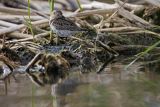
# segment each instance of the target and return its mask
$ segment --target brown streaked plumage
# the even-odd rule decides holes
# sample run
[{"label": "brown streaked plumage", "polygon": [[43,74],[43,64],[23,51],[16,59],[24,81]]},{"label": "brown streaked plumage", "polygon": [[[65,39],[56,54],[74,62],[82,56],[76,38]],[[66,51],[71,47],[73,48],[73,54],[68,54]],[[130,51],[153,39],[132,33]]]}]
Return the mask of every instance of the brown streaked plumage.
[{"label": "brown streaked plumage", "polygon": [[35,66],[42,66],[41,70],[42,69],[44,69],[43,72],[36,73],[36,74],[29,72],[28,74],[29,78],[33,81],[32,82],[39,86],[43,86],[47,84],[55,84],[60,82],[60,81],[65,79],[69,73],[70,68],[71,68],[73,63],[76,63],[74,62],[80,60],[78,55],[77,54],[70,51],[63,51],[59,54],[46,53],[42,54],[41,58],[36,62]]},{"label": "brown streaked plumage", "polygon": [[74,22],[67,18],[63,16],[62,12],[58,10],[56,11],[55,11],[51,14],[49,23],[51,28],[53,31],[53,32],[57,34],[57,36],[62,37],[69,37],[74,35],[78,33],[82,33],[86,31],[85,30],[77,26]]}]

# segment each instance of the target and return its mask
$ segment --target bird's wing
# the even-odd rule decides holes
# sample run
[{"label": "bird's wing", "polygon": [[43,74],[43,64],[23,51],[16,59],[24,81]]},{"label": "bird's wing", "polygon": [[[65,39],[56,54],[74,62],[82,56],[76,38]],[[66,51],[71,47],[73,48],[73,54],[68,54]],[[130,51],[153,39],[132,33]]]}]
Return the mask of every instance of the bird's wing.
[{"label": "bird's wing", "polygon": [[76,31],[81,31],[81,28],[79,27],[73,22],[69,19],[67,18],[59,18],[55,20],[53,20],[51,24],[58,30],[70,30],[73,31],[71,30]]}]

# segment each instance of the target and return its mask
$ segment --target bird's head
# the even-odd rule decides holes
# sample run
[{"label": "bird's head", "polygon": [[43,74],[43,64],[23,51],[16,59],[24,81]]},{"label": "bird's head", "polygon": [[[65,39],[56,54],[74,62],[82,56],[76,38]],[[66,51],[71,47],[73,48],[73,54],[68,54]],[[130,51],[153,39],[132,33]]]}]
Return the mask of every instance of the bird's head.
[{"label": "bird's head", "polygon": [[50,19],[60,18],[63,17],[62,11],[58,10],[56,10],[52,12],[50,16]]}]

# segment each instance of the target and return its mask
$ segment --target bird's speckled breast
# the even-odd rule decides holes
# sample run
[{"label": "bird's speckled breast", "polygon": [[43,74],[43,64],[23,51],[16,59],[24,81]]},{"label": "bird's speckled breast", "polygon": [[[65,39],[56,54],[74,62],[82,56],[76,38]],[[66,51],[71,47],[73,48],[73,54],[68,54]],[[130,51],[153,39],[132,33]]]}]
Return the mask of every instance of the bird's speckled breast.
[{"label": "bird's speckled breast", "polygon": [[76,35],[78,33],[80,33],[80,31],[75,31],[63,30],[58,30],[57,33],[58,36],[63,37],[68,37]]},{"label": "bird's speckled breast", "polygon": [[62,37],[69,37],[81,32],[83,31],[77,31],[63,30],[59,30],[55,28],[57,27],[54,27],[51,23],[51,26],[50,26],[53,31],[53,32],[57,34],[57,36]]}]

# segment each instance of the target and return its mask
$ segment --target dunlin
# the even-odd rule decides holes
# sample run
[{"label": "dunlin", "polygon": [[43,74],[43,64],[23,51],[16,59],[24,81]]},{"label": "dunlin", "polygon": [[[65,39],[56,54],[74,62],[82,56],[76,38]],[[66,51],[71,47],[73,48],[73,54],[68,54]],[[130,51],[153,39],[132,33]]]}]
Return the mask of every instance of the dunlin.
[{"label": "dunlin", "polygon": [[74,22],[67,18],[63,16],[62,12],[58,10],[55,11],[51,14],[49,23],[51,28],[55,34],[59,37],[68,37],[76,35],[76,34],[85,32],[85,30],[76,25]]}]

